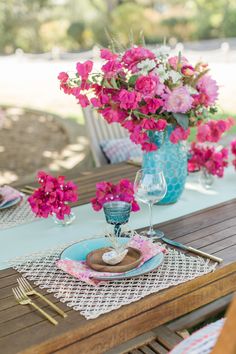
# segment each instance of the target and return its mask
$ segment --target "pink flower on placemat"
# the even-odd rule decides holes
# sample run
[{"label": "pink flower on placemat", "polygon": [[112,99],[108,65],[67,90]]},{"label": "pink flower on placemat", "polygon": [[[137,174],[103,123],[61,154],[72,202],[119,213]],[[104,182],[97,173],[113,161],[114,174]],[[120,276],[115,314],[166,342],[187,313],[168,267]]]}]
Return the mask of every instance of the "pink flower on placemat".
[{"label": "pink flower on placemat", "polygon": [[37,217],[41,217],[46,218],[50,215],[55,214],[58,219],[63,220],[65,216],[70,214],[71,210],[70,206],[67,204],[70,202],[76,202],[78,199],[78,195],[77,186],[71,181],[66,182],[64,176],[60,176],[57,178],[50,175],[43,171],[39,171],[37,177],[38,181],[41,186],[37,189],[34,192],[28,199],[30,205],[32,210],[36,215]]},{"label": "pink flower on placemat", "polygon": [[[106,283],[106,282],[96,279],[97,276],[113,276],[127,273],[116,273],[98,272],[92,269],[83,261],[62,260],[58,260],[56,263],[57,267],[65,272],[90,285],[97,286]],[[129,242],[129,246],[137,249],[141,251],[143,257],[142,261],[138,267],[139,268],[146,262],[161,252],[165,254],[168,252],[164,247],[159,246],[158,244],[152,243],[152,241],[146,238],[143,238],[136,234]]]},{"label": "pink flower on placemat", "polygon": [[131,204],[131,210],[135,212],[139,210],[140,209],[138,204],[134,197],[134,194],[133,183],[127,179],[122,179],[119,183],[115,184],[113,184],[110,182],[103,181],[96,184],[96,197],[91,199],[92,206],[95,211],[100,211],[102,208],[104,203],[114,201],[123,201]]}]

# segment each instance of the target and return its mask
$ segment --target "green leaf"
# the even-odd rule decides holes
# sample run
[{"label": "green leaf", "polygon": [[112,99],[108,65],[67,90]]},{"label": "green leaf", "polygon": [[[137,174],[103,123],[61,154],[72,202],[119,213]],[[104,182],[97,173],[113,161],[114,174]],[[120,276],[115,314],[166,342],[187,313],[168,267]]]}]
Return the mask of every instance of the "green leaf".
[{"label": "green leaf", "polygon": [[113,87],[113,88],[118,89],[119,89],[119,88],[116,81],[114,77],[111,78],[111,83]]},{"label": "green leaf", "polygon": [[173,115],[179,125],[185,129],[185,130],[188,129],[189,125],[189,119],[187,115],[186,114],[178,113],[173,113]]},{"label": "green leaf", "polygon": [[138,75],[135,75],[131,76],[128,82],[128,85],[133,86],[131,85],[135,85],[135,83],[138,77]]},{"label": "green leaf", "polygon": [[113,88],[113,86],[111,86],[107,79],[104,79],[102,85],[107,88]]}]

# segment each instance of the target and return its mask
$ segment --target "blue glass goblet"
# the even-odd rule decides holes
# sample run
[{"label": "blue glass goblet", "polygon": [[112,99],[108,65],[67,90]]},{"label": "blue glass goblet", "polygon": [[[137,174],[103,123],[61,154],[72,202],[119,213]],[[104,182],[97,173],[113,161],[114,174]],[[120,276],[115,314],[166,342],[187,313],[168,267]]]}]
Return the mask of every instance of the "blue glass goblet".
[{"label": "blue glass goblet", "polygon": [[121,225],[125,224],[128,222],[130,215],[131,208],[131,204],[126,202],[120,201],[111,201],[113,202],[108,202],[103,205],[103,208],[107,223],[114,225],[114,233],[116,237],[120,237],[121,235]]}]

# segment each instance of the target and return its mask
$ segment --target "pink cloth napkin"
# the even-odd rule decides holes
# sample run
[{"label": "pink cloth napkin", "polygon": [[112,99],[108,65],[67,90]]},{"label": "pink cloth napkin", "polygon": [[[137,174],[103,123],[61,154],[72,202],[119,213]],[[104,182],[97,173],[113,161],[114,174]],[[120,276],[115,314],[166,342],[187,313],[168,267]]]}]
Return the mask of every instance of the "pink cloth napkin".
[{"label": "pink cloth napkin", "polygon": [[[59,259],[56,263],[58,268],[75,277],[82,281],[86,282],[88,284],[95,286],[105,282],[94,278],[97,276],[111,276],[119,274],[124,274],[128,272],[122,273],[117,273],[99,272],[92,269],[87,265],[85,261],[60,260]],[[132,247],[140,250],[143,255],[143,259],[139,266],[139,267],[147,261],[156,255],[162,252],[165,253],[167,252],[166,249],[156,244],[152,243],[152,241],[141,237],[138,234],[131,239],[129,243],[129,247]]]},{"label": "pink cloth napkin", "polygon": [[0,207],[4,206],[6,203],[12,201],[17,198],[21,197],[21,193],[17,190],[9,186],[2,186],[4,187],[0,187],[0,193],[3,197],[4,198],[2,202],[0,202]]}]

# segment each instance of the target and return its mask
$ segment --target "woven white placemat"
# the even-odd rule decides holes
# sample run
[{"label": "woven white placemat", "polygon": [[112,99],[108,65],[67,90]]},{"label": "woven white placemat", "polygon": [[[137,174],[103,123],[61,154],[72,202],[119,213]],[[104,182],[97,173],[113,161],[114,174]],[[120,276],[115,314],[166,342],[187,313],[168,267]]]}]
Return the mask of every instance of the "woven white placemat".
[{"label": "woven white placemat", "polygon": [[200,257],[194,257],[186,255],[173,249],[168,248],[169,253],[164,258],[164,262],[154,271],[136,278],[108,282],[104,285],[94,286],[89,285],[65,273],[56,267],[55,262],[58,260],[63,249],[75,242],[70,243],[51,250],[15,259],[10,265],[24,275],[27,279],[32,281],[41,288],[46,288],[48,292],[53,293],[55,297],[69,306],[78,311],[87,319],[93,319],[103,314],[119,308],[124,305],[137,301],[143,297],[174,285],[177,285],[215,270],[216,265]]},{"label": "woven white placemat", "polygon": [[14,227],[21,224],[29,223],[37,219],[31,210],[29,203],[27,201],[27,197],[23,197],[23,199],[20,203],[19,205],[1,210],[0,211],[0,230],[9,228]]}]

